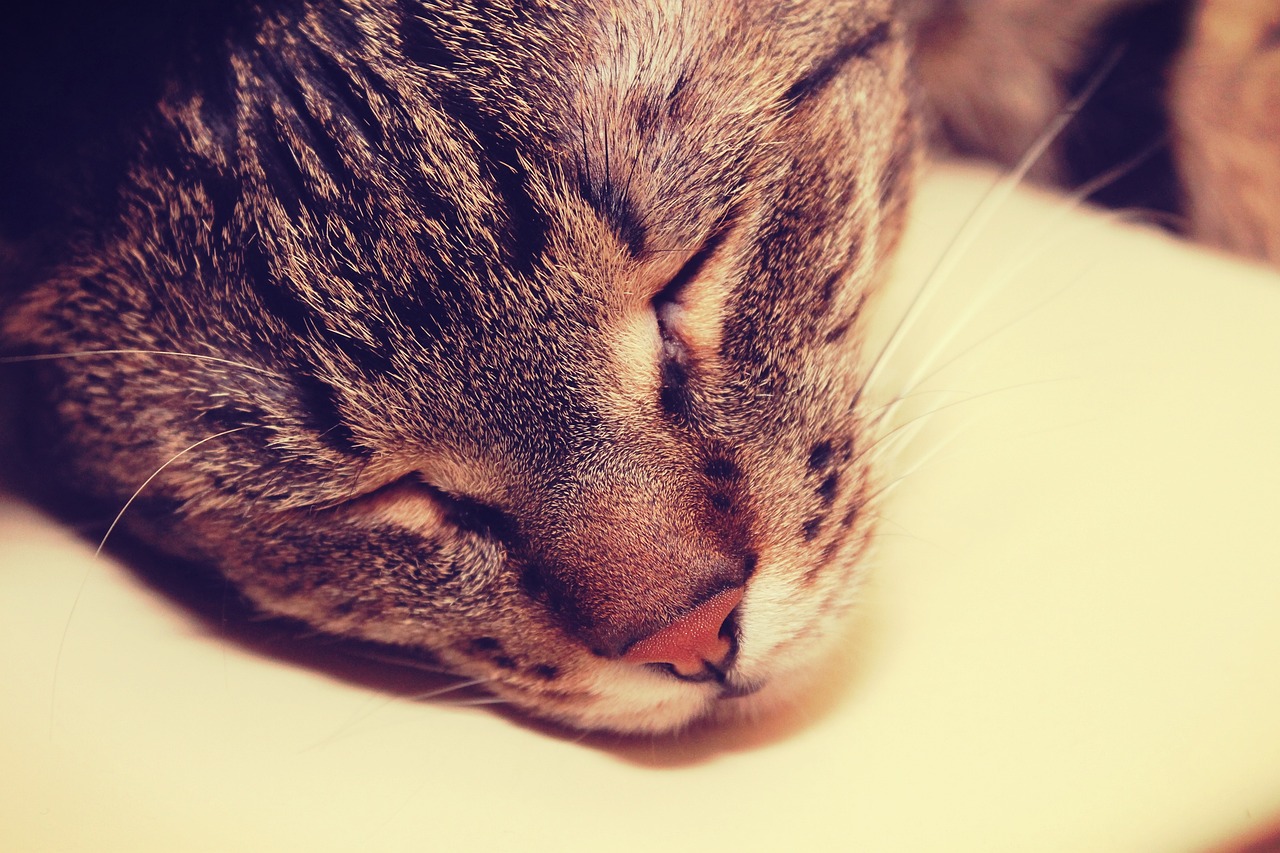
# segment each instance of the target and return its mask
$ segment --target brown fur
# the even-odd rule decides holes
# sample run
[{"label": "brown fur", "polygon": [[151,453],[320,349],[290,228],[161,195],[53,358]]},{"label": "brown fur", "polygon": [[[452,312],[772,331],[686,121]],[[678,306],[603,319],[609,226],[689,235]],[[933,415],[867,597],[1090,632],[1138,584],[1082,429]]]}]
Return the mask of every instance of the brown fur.
[{"label": "brown fur", "polygon": [[[53,423],[49,471],[114,507],[163,466],[123,521],[157,547],[214,564],[261,608],[336,633],[426,650],[524,707],[580,725],[665,730],[708,712],[720,694],[784,680],[821,647],[795,640],[847,607],[865,534],[865,476],[856,400],[857,312],[898,238],[915,148],[905,98],[905,51],[886,2],[816,5],[542,4],[479,7],[356,0],[255,16],[248,39],[229,51],[230,91],[171,87],[124,186],[122,214],[58,267],[5,321],[9,342],[41,351],[128,349],[213,355],[225,362],[129,353],[42,364],[35,404]],[[723,683],[686,682],[657,667],[620,663],[624,650],[717,592],[751,579],[751,591],[736,624],[741,655]]]},{"label": "brown fur", "polygon": [[[580,726],[660,732],[731,706],[744,691],[781,697],[821,654],[852,597],[869,531],[865,419],[859,403],[859,312],[897,243],[918,151],[907,71],[907,23],[919,28],[930,109],[954,140],[1010,160],[1063,104],[1056,77],[1077,59],[1106,2],[1072,3],[1047,23],[1034,2],[910,4],[904,24],[888,0],[834,3],[488,2],[337,0],[251,10],[195,77],[175,77],[144,133],[111,219],[79,233],[3,320],[7,349],[39,353],[112,353],[38,362],[27,403],[44,474],[114,510],[134,497],[123,523],[156,548],[214,565],[263,611],[293,617],[321,630],[427,652],[529,711]],[[626,650],[725,589],[746,584],[746,598],[725,627],[736,654],[716,679],[689,680],[664,667],[623,662]],[[1259,217],[1244,203],[1230,222]],[[991,14],[1010,26],[979,26]]]},{"label": "brown fur", "polygon": [[1179,164],[1185,189],[1191,233],[1209,243],[1280,264],[1280,5],[1250,0],[1214,0],[1203,3],[1197,11],[1192,39],[1173,72],[1171,101]]},{"label": "brown fur", "polygon": [[[1063,81],[1082,63],[1096,29],[1114,12],[1146,2],[1136,0],[902,0],[903,12],[914,31],[918,72],[935,132],[934,144],[1010,163],[1018,161],[1067,103]],[[1053,150],[1036,165],[1036,175],[1045,180],[1061,180],[1063,168]]]},{"label": "brown fur", "polygon": [[[1197,239],[1280,265],[1280,7],[1269,0],[1199,0],[1190,4],[1188,35],[1166,76],[1169,132],[1185,210],[1185,231]],[[1067,103],[1066,81],[1099,44],[1105,23],[1118,14],[1161,4],[1156,0],[902,0],[903,13],[916,36],[917,63],[937,144],[1011,163],[1016,161]],[[1063,181],[1062,150],[1054,146],[1032,172],[1044,181]]]}]

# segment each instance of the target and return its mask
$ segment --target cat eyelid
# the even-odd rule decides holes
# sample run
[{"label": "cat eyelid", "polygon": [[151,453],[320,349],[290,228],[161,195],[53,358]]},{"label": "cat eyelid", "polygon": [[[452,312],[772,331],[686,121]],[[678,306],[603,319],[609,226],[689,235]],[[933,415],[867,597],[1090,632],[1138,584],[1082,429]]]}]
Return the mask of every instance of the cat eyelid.
[{"label": "cat eyelid", "polygon": [[421,472],[417,472],[416,480],[417,488],[430,496],[444,509],[446,519],[456,527],[469,532],[483,533],[491,538],[508,541],[517,534],[517,526],[513,516],[495,503],[434,484]]},{"label": "cat eyelid", "polygon": [[512,515],[493,504],[442,488],[433,484],[422,472],[412,471],[364,492],[350,495],[344,500],[313,508],[318,511],[338,511],[349,517],[367,517],[390,521],[408,529],[434,535],[446,529],[470,533],[505,542],[510,541],[518,534],[518,527]]},{"label": "cat eyelid", "polygon": [[735,223],[730,217],[724,221],[685,262],[657,293],[650,299],[654,309],[661,318],[675,308],[681,306],[681,297],[688,289],[691,284],[700,278],[726,241]]},{"label": "cat eyelid", "polygon": [[723,278],[729,274],[730,239],[739,226],[737,211],[730,211],[702,244],[667,281],[665,285],[651,298],[650,305],[656,319],[659,344],[659,362],[666,370],[676,366],[683,372],[695,360],[704,364],[719,350],[722,311],[726,296]]}]

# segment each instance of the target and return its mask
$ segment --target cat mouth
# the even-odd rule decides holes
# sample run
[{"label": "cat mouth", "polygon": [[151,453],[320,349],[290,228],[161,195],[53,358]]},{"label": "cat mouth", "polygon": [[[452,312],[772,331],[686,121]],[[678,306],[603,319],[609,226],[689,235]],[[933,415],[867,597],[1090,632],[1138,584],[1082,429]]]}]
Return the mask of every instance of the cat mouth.
[{"label": "cat mouth", "polygon": [[655,669],[675,676],[678,680],[688,683],[712,683],[717,689],[716,698],[726,700],[746,697],[762,691],[766,685],[765,680],[759,680],[736,682],[732,675],[704,661],[704,669],[696,674],[677,673],[669,664],[650,665]]}]

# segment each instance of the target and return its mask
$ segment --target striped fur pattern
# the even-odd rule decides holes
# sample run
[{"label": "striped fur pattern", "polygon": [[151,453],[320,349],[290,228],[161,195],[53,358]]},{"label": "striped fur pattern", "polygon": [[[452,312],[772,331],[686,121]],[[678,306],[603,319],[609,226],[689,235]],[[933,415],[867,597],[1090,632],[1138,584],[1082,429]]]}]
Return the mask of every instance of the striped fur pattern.
[{"label": "striped fur pattern", "polygon": [[[916,148],[905,92],[905,44],[888,2],[699,4],[557,0],[340,0],[248,9],[215,53],[169,87],[127,176],[117,221],[91,235],[6,318],[8,343],[32,351],[143,350],[40,364],[32,404],[44,417],[46,471],[108,506],[120,506],[146,481],[122,523],[156,548],[214,565],[263,611],[295,618],[321,631],[427,652],[525,710],[578,726],[642,732],[674,729],[724,707],[788,696],[787,681],[808,669],[852,598],[867,533],[865,456],[857,403],[858,310],[898,239]],[[733,618],[735,663],[720,680],[694,680],[619,660],[625,650],[719,590],[747,583],[746,599]]]},{"label": "striped fur pattern", "polygon": [[[789,699],[829,648],[856,591],[871,528],[868,423],[861,401],[860,313],[899,237],[918,153],[907,42],[915,41],[924,109],[939,143],[1014,161],[1061,108],[1108,17],[1169,0],[782,0],[615,0],[287,0],[236,3],[227,23],[170,78],[142,133],[110,215],[75,233],[2,319],[7,352],[80,356],[35,362],[23,406],[39,476],[103,505],[153,548],[215,567],[258,608],[326,632],[429,655],[529,713],[581,727],[652,733]],[[1278,260],[1277,22],[1274,4],[1251,0],[1187,3],[1191,36],[1172,66],[1168,112],[1193,231],[1204,239]],[[723,629],[732,653],[714,679],[622,659],[631,647],[728,589],[746,590]],[[1040,166],[1041,179],[1064,179],[1060,150]]]}]

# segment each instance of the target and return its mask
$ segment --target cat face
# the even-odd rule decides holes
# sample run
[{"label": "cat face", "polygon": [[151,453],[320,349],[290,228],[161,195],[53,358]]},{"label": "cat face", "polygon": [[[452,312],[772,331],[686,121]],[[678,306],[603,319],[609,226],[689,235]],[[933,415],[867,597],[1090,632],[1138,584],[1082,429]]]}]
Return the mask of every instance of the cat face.
[{"label": "cat face", "polygon": [[897,237],[915,149],[900,40],[888,3],[565,6],[372,2],[318,4],[255,21],[212,60],[170,87],[122,192],[120,213],[6,320],[9,341],[42,351],[133,350],[42,365],[38,398],[55,462],[69,486],[119,507],[145,482],[122,521],[155,547],[215,565],[258,606],[328,631],[427,652],[526,710],[578,726],[653,732],[779,695],[820,656],[852,594],[868,532],[866,470],[858,392],[858,312]]}]

